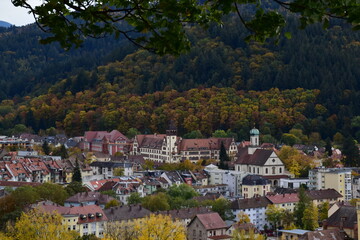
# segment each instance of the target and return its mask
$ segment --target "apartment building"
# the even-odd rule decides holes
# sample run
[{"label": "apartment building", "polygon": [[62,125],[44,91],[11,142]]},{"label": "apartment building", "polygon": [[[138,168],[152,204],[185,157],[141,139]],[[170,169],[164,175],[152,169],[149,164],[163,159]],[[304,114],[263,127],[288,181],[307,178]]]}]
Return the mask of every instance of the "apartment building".
[{"label": "apartment building", "polygon": [[348,201],[352,199],[352,169],[348,168],[344,168],[340,169],[336,168],[318,168],[309,170],[309,189],[319,190],[333,188],[343,196],[343,200]]}]

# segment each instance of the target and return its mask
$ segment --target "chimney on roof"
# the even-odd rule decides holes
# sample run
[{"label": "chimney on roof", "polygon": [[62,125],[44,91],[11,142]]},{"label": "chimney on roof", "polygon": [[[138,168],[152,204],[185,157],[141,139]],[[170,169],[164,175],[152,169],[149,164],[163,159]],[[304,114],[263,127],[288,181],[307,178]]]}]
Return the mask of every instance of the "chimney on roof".
[{"label": "chimney on roof", "polygon": [[129,211],[133,210],[132,209],[132,206],[130,204],[129,206]]},{"label": "chimney on roof", "polygon": [[322,224],[323,230],[327,230],[328,224],[327,220],[325,220],[327,219],[323,220]]},{"label": "chimney on roof", "polygon": [[341,232],[344,228],[344,223],[346,219],[346,217],[341,217],[340,221],[340,225],[339,228]]},{"label": "chimney on roof", "polygon": [[142,210],[142,205],[139,205],[139,210]]}]

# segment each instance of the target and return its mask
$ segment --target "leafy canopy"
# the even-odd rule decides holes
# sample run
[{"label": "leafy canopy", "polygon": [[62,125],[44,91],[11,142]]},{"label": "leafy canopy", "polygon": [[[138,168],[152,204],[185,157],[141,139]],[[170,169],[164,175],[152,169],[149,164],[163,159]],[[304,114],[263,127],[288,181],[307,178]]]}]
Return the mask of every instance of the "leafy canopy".
[{"label": "leafy canopy", "polygon": [[[26,8],[36,17],[36,21],[42,30],[52,33],[48,38],[40,40],[43,44],[57,41],[65,48],[80,45],[87,36],[98,38],[111,34],[124,37],[136,45],[153,51],[159,54],[172,54],[176,55],[189,49],[190,43],[185,30],[187,25],[198,24],[206,28],[212,21],[221,24],[222,16],[232,13],[237,14],[240,20],[250,32],[248,40],[264,41],[268,38],[276,37],[280,35],[285,24],[285,18],[279,11],[266,8],[266,4],[262,4],[260,0],[208,0],[204,1],[190,0],[152,0],[148,1],[108,0],[70,0],[66,1],[50,0],[44,0],[40,6],[32,6],[28,0],[12,0],[14,5]],[[336,0],[313,1],[305,0],[284,1],[280,0],[269,0],[270,4],[274,3],[289,11],[300,15],[301,27],[320,21],[326,29],[329,25],[330,18],[340,18],[353,24],[354,29],[359,29],[360,7],[357,0],[340,1]],[[256,8],[252,16],[245,16],[244,8],[250,5]],[[291,37],[287,32],[284,36]]]}]

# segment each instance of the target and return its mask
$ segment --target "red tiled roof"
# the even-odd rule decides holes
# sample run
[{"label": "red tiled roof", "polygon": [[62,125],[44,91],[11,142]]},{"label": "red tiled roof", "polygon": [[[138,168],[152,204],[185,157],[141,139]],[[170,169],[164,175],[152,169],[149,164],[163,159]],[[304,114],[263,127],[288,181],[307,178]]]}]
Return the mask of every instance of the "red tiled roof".
[{"label": "red tiled roof", "polygon": [[[77,216],[79,217],[78,222],[79,223],[92,222],[102,221],[106,221],[108,220],[106,216],[100,206],[94,205],[79,206],[73,207],[66,207],[55,204],[40,203],[34,206],[34,207],[46,212],[56,212],[62,215],[72,215]],[[94,214],[96,216],[93,218],[89,218],[88,215],[90,214]],[[102,216],[97,218],[96,213],[98,213],[102,214]],[[86,215],[85,219],[80,218],[80,215]]]},{"label": "red tiled roof", "polygon": [[274,204],[290,203],[294,203],[299,201],[298,194],[296,193],[292,193],[288,194],[283,194],[271,195],[265,196]]},{"label": "red tiled roof", "polygon": [[85,132],[85,139],[87,142],[91,142],[96,139],[97,140],[101,140],[105,139],[109,141],[110,142],[114,142],[119,139],[123,139],[127,141],[128,141],[127,137],[125,136],[120,132],[116,130],[114,130],[110,132],[102,131],[89,131]]},{"label": "red tiled roof", "polygon": [[245,164],[262,166],[264,165],[274,151],[273,150],[263,149],[256,149],[254,153],[252,155],[248,154],[248,148],[240,148],[237,155],[236,154],[237,159],[236,164]]},{"label": "red tiled roof", "polygon": [[213,149],[220,150],[221,144],[222,143],[223,143],[225,148],[229,149],[232,142],[232,138],[210,138],[206,139],[182,139],[180,146],[180,150],[183,151],[196,150],[200,149],[201,150],[208,150]]},{"label": "red tiled roof", "polygon": [[226,224],[217,212],[213,212],[215,213],[211,213],[197,214],[196,216],[207,230],[218,229],[227,228]]}]

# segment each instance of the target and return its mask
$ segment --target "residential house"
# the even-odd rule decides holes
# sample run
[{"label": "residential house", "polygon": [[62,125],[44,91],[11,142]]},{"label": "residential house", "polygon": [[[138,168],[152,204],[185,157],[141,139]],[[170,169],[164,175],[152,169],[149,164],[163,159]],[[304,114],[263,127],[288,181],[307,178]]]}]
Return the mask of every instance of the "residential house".
[{"label": "residential house", "polygon": [[44,202],[39,203],[31,206],[31,208],[36,208],[42,211],[51,213],[56,212],[62,215],[63,218],[62,223],[69,231],[72,230],[76,231],[82,236],[94,234],[97,237],[102,238],[104,231],[104,226],[108,219],[107,218],[100,206],[95,205],[91,205],[71,207],[60,206],[56,204],[52,203]]},{"label": "residential house", "polygon": [[342,233],[339,230],[335,229],[328,229],[326,230],[322,230],[310,231],[303,234],[303,235],[299,237],[299,240],[340,240],[344,240],[349,239]]},{"label": "residential house", "polygon": [[93,173],[92,180],[101,179],[107,179],[111,178],[116,177],[115,172],[116,168],[122,171],[122,176],[132,176],[133,174],[133,164],[131,163],[117,162],[107,162],[95,161],[90,164]]},{"label": "residential house", "polygon": [[278,186],[280,178],[288,178],[288,176],[285,172],[285,167],[283,163],[279,158],[276,153],[272,150],[267,149],[263,149],[259,147],[259,130],[254,128],[250,132],[250,146],[243,148],[239,148],[236,157],[235,166],[235,170],[238,171],[248,172],[248,173],[260,175],[270,180],[272,186]]},{"label": "residential house", "polygon": [[192,219],[187,228],[187,240],[205,240],[220,239],[229,240],[233,237],[227,235],[227,231],[228,227],[218,213],[206,213],[202,214],[198,214]]},{"label": "residential house", "polygon": [[109,222],[120,222],[118,223],[125,222],[138,221],[151,215],[152,213],[151,211],[145,208],[144,208],[139,204],[136,204],[132,205],[126,205],[114,207],[109,208],[104,210],[105,215],[106,215]]},{"label": "residential house", "polygon": [[243,212],[249,216],[250,222],[254,224],[258,230],[263,230],[265,225],[270,226],[265,213],[268,205],[272,204],[272,202],[267,198],[263,196],[260,197],[258,197],[243,199],[238,199],[231,202],[231,209],[233,213],[235,216],[235,221],[239,221],[239,220],[238,216],[240,212]]},{"label": "residential house", "polygon": [[27,140],[12,136],[13,137],[1,136],[0,137],[0,148],[4,149],[5,148],[15,147],[17,149],[25,149],[32,148],[33,145],[31,141]]},{"label": "residential house", "polygon": [[329,217],[337,211],[340,207],[345,206],[353,206],[349,203],[351,202],[339,201],[337,202],[333,203],[335,204],[330,205],[330,208],[328,210],[328,217]]},{"label": "residential house", "polygon": [[211,194],[220,194],[224,196],[229,196],[229,192],[228,185],[226,184],[219,184],[215,185],[199,186],[193,186],[193,187],[197,193],[198,192],[201,195],[206,195],[210,193]]},{"label": "residential house", "polygon": [[203,170],[194,170],[196,171],[192,171],[192,175],[193,173],[195,183],[193,184],[196,186],[201,186],[199,185],[203,186],[208,185],[209,181],[208,180],[209,177],[207,173]]},{"label": "residential house", "polygon": [[323,190],[310,190],[306,191],[306,193],[316,206],[317,206],[324,203],[325,202],[329,202],[329,204],[333,204],[334,203],[342,200],[343,198],[343,196],[338,192],[334,189],[325,189]]},{"label": "residential house", "polygon": [[68,207],[73,206],[80,206],[93,205],[97,205],[104,209],[106,204],[112,200],[116,200],[112,197],[107,195],[104,195],[98,192],[81,192],[72,196],[65,200],[64,205],[64,206]]},{"label": "residential house", "polygon": [[300,236],[301,237],[306,233],[311,231],[300,229],[285,230],[283,229],[278,231],[280,233],[281,237],[281,239],[288,240],[299,240]]},{"label": "residential house", "polygon": [[358,225],[357,222],[357,211],[355,206],[347,206],[343,205],[327,219],[324,223],[326,229],[337,229],[341,231],[345,231],[346,234],[353,239],[357,238]]},{"label": "residential house", "polygon": [[229,196],[233,197],[240,196],[241,194],[241,186],[243,178],[248,174],[247,172],[239,171],[228,170],[220,169],[216,166],[212,164],[206,166],[204,170],[209,177],[208,183],[211,185],[225,184],[228,185],[229,192]]},{"label": "residential house", "polygon": [[128,199],[132,193],[137,193],[142,197],[146,196],[145,195],[144,187],[142,183],[138,181],[134,181],[128,180],[130,181],[117,181],[119,182],[112,181],[106,182],[103,186],[98,189],[98,191],[102,192],[103,191],[113,190],[116,194],[116,196],[123,204],[127,204],[128,203]]},{"label": "residential house", "polygon": [[181,175],[179,171],[164,171],[161,175],[160,177],[164,178],[170,185],[178,185],[184,183],[185,183],[184,180]]},{"label": "residential house", "polygon": [[171,210],[163,211],[156,212],[156,214],[166,215],[171,216],[171,218],[175,221],[180,221],[186,227],[197,214],[212,213],[214,212],[209,208],[207,207],[194,207],[192,208],[184,208]]},{"label": "residential house", "polygon": [[289,211],[292,212],[294,211],[295,206],[299,201],[298,194],[296,193],[290,193],[288,194],[282,194],[268,195],[266,196],[272,204],[273,204],[277,207],[279,207]]},{"label": "residential house", "polygon": [[269,191],[270,193],[270,180],[266,179],[259,175],[247,175],[247,176],[243,178],[241,188],[242,196],[245,198],[252,198],[258,196],[265,196]]},{"label": "residential house", "polygon": [[352,197],[352,181],[351,177],[352,169],[350,168],[341,168],[343,169],[335,168],[317,168],[309,170],[309,189],[314,189],[316,190],[332,188],[339,192],[344,198],[341,200],[349,201]]}]

